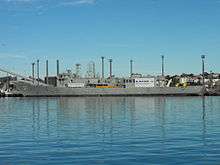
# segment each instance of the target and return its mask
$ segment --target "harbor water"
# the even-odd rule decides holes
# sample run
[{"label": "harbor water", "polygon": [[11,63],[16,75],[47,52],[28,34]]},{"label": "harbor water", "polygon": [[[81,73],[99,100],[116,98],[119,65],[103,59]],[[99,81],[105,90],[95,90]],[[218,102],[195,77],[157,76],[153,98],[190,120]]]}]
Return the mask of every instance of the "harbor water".
[{"label": "harbor water", "polygon": [[61,98],[0,98],[0,165],[50,165],[62,164],[65,165],[80,164],[84,165],[95,164],[105,165],[138,164],[209,164],[220,164],[220,97],[71,97]]}]

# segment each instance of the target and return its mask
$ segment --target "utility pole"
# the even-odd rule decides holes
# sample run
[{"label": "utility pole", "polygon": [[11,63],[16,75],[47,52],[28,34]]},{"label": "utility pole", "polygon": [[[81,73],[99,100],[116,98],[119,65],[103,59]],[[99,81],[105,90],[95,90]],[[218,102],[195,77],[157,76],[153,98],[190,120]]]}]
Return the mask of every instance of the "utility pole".
[{"label": "utility pole", "polygon": [[133,60],[130,60],[130,77],[132,77],[133,73]]},{"label": "utility pole", "polygon": [[37,80],[39,86],[39,60],[37,60]]},{"label": "utility pole", "polygon": [[35,71],[34,66],[35,68],[35,63],[32,63],[32,73],[33,85],[35,81],[35,72],[34,74]]},{"label": "utility pole", "polygon": [[101,57],[102,63],[102,79],[104,79],[104,57],[103,56]]},{"label": "utility pole", "polygon": [[202,78],[203,90],[203,94],[204,96],[205,88],[205,64],[204,59],[205,61],[205,55],[203,55],[201,56],[202,62]]},{"label": "utility pole", "polygon": [[48,84],[48,69],[49,71],[48,66],[48,60],[46,60],[46,84]]},{"label": "utility pole", "polygon": [[161,56],[162,60],[162,77],[164,77],[164,55]]},{"label": "utility pole", "polygon": [[95,67],[95,63],[93,61],[93,65],[92,63],[93,67],[92,68],[93,70],[93,78],[96,78]]},{"label": "utility pole", "polygon": [[112,59],[109,59],[110,67],[110,78],[112,78]]},{"label": "utility pole", "polygon": [[57,77],[59,74],[59,60],[57,60]]}]

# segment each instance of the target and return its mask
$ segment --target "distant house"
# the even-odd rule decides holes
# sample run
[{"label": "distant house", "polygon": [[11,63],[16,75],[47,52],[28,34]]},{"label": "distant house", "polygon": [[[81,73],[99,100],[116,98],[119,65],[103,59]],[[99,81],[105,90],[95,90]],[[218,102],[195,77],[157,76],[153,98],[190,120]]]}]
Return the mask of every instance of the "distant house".
[{"label": "distant house", "polygon": [[197,76],[191,75],[193,76],[188,75],[184,77],[182,75],[179,79],[179,83],[181,84],[188,83],[192,85],[197,85],[202,83],[200,81],[203,79],[199,76]]}]

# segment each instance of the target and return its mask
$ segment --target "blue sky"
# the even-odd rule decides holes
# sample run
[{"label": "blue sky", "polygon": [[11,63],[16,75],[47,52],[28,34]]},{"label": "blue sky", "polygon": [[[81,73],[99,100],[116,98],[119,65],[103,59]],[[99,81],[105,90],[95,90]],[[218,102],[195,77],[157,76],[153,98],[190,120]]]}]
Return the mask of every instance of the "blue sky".
[{"label": "blue sky", "polygon": [[[4,68],[24,74],[29,75],[31,71],[31,63],[39,58],[41,62],[41,75],[45,74],[44,63],[47,58],[49,61],[51,75],[55,73],[55,65],[56,59],[60,59],[61,69],[64,72],[67,68],[74,69],[74,63],[82,63],[82,73],[86,73],[87,63],[92,60],[96,63],[96,70],[100,73],[100,57],[113,58],[113,71],[116,76],[129,75],[129,61],[132,57],[134,61],[134,72],[146,74],[160,74],[160,56],[165,54],[166,62],[166,74],[193,73],[198,74],[201,69],[201,62],[200,58],[201,54],[206,54],[206,71],[220,72],[220,33],[219,29],[220,25],[220,0],[0,0],[0,66]],[[106,61],[106,76],[109,69]]]}]

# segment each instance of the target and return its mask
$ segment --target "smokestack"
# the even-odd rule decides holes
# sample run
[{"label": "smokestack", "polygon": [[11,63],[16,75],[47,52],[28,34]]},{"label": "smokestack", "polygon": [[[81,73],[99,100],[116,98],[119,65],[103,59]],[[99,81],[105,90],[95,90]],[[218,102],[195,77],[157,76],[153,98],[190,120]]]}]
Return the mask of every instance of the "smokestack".
[{"label": "smokestack", "polygon": [[48,69],[49,71],[48,66],[48,60],[46,60],[46,84],[48,84]]},{"label": "smokestack", "polygon": [[34,85],[34,80],[35,82],[34,78],[35,80],[35,72],[34,74],[35,70],[34,69],[35,63],[32,63],[32,73],[33,83]]},{"label": "smokestack", "polygon": [[93,78],[97,77],[96,76],[95,69],[95,63],[93,61]]},{"label": "smokestack", "polygon": [[133,60],[130,60],[130,77],[132,77],[133,73]]},{"label": "smokestack", "polygon": [[104,57],[101,57],[102,61],[102,79],[104,79]]},{"label": "smokestack", "polygon": [[57,60],[57,77],[59,74],[59,60]]},{"label": "smokestack", "polygon": [[39,86],[39,60],[37,60],[37,80]]},{"label": "smokestack", "polygon": [[164,78],[164,55],[161,56],[162,60],[162,75]]},{"label": "smokestack", "polygon": [[109,59],[110,67],[110,78],[112,78],[112,59]]}]

